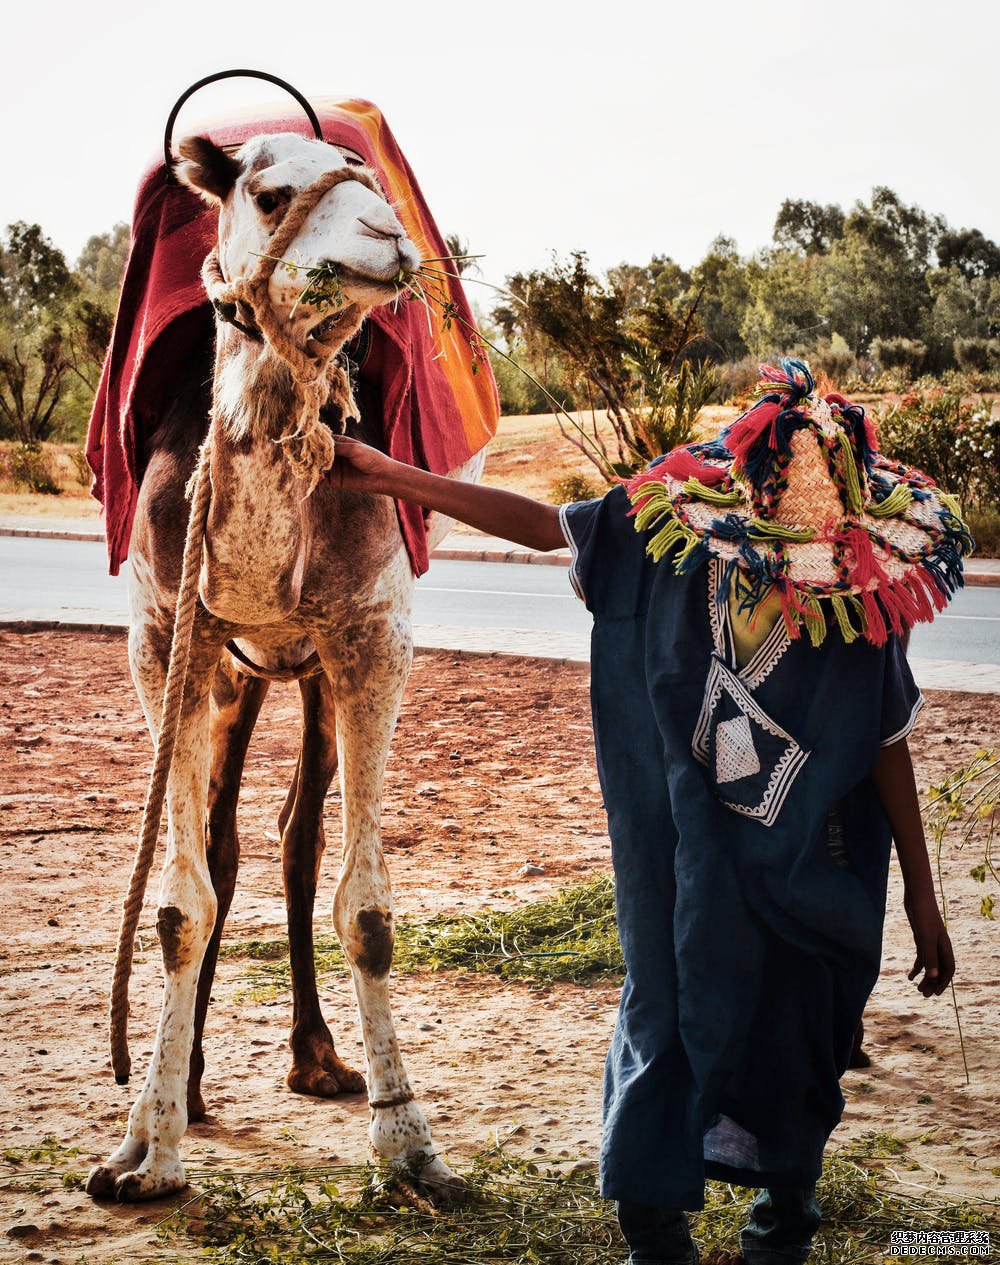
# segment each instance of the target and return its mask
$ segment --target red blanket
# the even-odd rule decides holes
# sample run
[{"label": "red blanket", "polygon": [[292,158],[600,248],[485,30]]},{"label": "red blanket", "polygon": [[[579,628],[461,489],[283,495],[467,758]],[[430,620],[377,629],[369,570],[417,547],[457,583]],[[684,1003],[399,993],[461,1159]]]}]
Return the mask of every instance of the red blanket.
[{"label": "red blanket", "polygon": [[[162,161],[147,172],[139,187],[133,217],[132,242],[112,338],[91,415],[86,452],[94,477],[92,493],[104,505],[110,572],[116,575],[127,553],[138,492],[146,460],[146,442],[156,423],[157,404],[170,392],[170,376],[192,341],[211,337],[211,312],[200,278],[200,266],[216,239],[217,214],[186,188],[166,181]],[[369,315],[372,342],[371,371],[379,374],[387,447],[394,458],[443,474],[458,467],[486,445],[496,430],[499,413],[496,387],[488,364],[470,346],[468,330],[457,320],[446,327],[436,311],[429,330],[424,306],[401,301],[396,309],[381,307]],[[326,140],[355,152],[376,170],[407,231],[423,257],[443,257],[447,252],[410,168],[378,110],[366,101],[316,102]],[[222,145],[238,144],[260,132],[305,131],[301,117],[275,115],[210,130],[211,139]],[[428,565],[424,514],[418,506],[400,502],[397,506],[403,537],[415,574],[423,574]],[[461,284],[450,282],[450,296],[464,321],[475,324]]]}]

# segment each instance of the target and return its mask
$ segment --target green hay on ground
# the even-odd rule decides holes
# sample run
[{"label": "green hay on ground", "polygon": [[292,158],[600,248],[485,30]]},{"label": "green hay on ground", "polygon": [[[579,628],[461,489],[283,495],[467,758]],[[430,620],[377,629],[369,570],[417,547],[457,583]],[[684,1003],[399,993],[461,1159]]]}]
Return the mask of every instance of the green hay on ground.
[{"label": "green hay on ground", "polygon": [[[553,897],[506,912],[486,911],[458,918],[442,917],[423,922],[400,921],[397,926],[392,968],[398,972],[441,969],[489,972],[506,979],[519,979],[541,983],[559,980],[580,983],[619,977],[625,971],[615,923],[613,880],[604,876],[558,891]],[[242,942],[224,947],[222,956],[248,959],[247,985],[258,999],[263,999],[291,986],[287,939],[283,937],[272,940]],[[335,936],[317,938],[315,956],[317,974],[344,973],[347,968],[342,948]]]},{"label": "green hay on ground", "polygon": [[[196,1243],[214,1265],[260,1265],[279,1260],[290,1265],[319,1265],[330,1262],[370,1265],[410,1262],[420,1265],[497,1265],[503,1262],[535,1262],[547,1265],[620,1265],[626,1255],[611,1204],[598,1197],[593,1168],[566,1170],[526,1163],[496,1149],[478,1156],[465,1176],[470,1196],[461,1207],[437,1210],[392,1206],[386,1198],[386,1170],[375,1168],[288,1169],[280,1173],[195,1175],[203,1191],[162,1225],[159,1233],[174,1246]],[[893,1230],[999,1229],[1000,1204],[974,1205],[925,1193],[903,1195],[892,1189],[879,1162],[896,1153],[899,1143],[885,1135],[872,1135],[853,1148],[843,1148],[828,1156],[818,1191],[824,1219],[815,1244],[815,1260],[833,1265],[866,1265],[885,1259]],[[709,1182],[705,1210],[691,1217],[694,1236],[707,1259],[733,1258],[754,1192]]]}]

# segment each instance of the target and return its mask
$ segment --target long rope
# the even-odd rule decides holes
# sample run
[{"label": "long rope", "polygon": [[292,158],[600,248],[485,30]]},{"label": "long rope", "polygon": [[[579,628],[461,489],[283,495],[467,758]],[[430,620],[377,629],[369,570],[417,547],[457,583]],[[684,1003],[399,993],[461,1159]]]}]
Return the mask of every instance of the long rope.
[{"label": "long rope", "polygon": [[191,506],[186,533],[181,578],[175,610],[173,633],[154,760],[143,813],[140,837],[122,913],[113,976],[110,1019],[110,1039],[112,1066],[117,1084],[127,1084],[131,1068],[128,1040],[129,986],[137,924],[142,909],[149,872],[154,858],[183,700],[198,593],[203,544],[211,493],[210,466],[210,434],[201,447],[192,485]]}]

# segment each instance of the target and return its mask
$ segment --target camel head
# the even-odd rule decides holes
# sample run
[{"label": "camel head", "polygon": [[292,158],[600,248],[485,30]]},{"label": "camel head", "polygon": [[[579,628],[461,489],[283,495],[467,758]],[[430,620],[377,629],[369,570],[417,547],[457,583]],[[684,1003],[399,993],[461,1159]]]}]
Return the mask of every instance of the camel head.
[{"label": "camel head", "polygon": [[[327,172],[349,166],[337,149],[323,142],[288,133],[255,137],[231,155],[204,137],[189,137],[180,143],[179,179],[219,209],[219,262],[227,282],[248,276],[255,268],[293,199]],[[363,313],[395,297],[398,280],[419,268],[420,256],[389,203],[364,184],[352,179],[335,185],[325,193],[282,253],[282,258],[308,266],[334,265],[344,302]],[[302,345],[311,337],[323,338],[337,317],[299,300],[309,281],[301,270],[293,274],[279,265],[270,277],[267,294],[275,313],[289,321],[291,335]]]}]

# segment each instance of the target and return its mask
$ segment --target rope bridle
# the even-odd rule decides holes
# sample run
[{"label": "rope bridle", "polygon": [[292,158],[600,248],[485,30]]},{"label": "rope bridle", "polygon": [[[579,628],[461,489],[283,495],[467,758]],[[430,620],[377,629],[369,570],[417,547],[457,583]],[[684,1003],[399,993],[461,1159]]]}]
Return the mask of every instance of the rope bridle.
[{"label": "rope bridle", "polygon": [[[339,405],[343,420],[355,412],[349,376],[339,357],[340,346],[360,325],[365,312],[347,302],[337,322],[343,322],[344,338],[330,348],[318,342],[314,354],[297,345],[267,296],[270,277],[316,205],[329,190],[350,179],[361,183],[385,199],[373,175],[363,167],[347,166],[328,171],[292,198],[255,267],[247,276],[228,282],[223,275],[217,246],[208,254],[201,277],[219,320],[230,323],[250,338],[262,338],[289,369],[294,385],[295,403],[288,429],[276,439],[294,474],[308,482],[308,496],[334,462],[335,443],[330,429],[320,421],[320,410],[329,399]],[[135,858],[123,910],[115,959],[110,1012],[110,1043],[113,1070],[117,1084],[127,1084],[131,1068],[127,1031],[129,1004],[128,994],[136,931],[156,847],[183,702],[198,595],[198,587],[211,494],[210,463],[217,416],[213,405],[209,428],[186,492],[191,502],[160,723]],[[253,327],[237,318],[241,304],[251,313]]]}]

